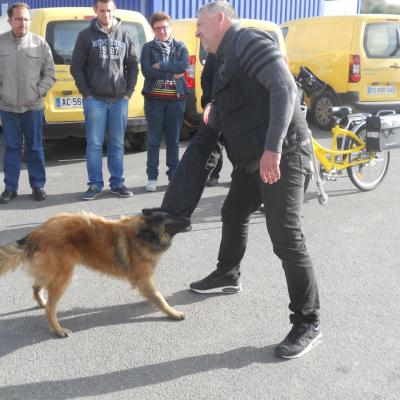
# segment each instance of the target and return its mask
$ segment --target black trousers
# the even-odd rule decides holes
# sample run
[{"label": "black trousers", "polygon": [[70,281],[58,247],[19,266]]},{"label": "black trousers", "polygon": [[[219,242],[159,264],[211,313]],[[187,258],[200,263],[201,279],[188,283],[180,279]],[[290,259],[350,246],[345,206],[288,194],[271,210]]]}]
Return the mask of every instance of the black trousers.
[{"label": "black trousers", "polygon": [[[222,234],[217,267],[223,274],[236,278],[240,276],[240,264],[246,249],[250,215],[264,202],[265,212],[268,232],[276,255],[281,259],[287,282],[290,302],[289,307],[292,312],[291,319],[292,323],[303,322],[317,322],[319,317],[319,296],[313,266],[306,247],[301,225],[304,186],[304,172],[309,165],[310,153],[307,147],[300,147],[289,154],[281,156],[281,179],[271,186],[262,182],[258,171],[250,172],[243,168],[234,169],[230,189],[222,209]],[[218,133],[203,124],[188,146],[177,168],[162,202],[161,208],[174,214],[190,218],[200,199],[208,176],[218,160],[218,152],[214,151],[218,141]]]},{"label": "black trousers", "polygon": [[205,184],[210,173],[216,166],[221,153],[219,138],[219,133],[213,129],[201,123],[198,131],[191,140],[180,161],[177,167],[163,199],[161,207],[164,210],[176,215],[184,216],[190,218],[199,201],[204,190]]},{"label": "black trousers", "polygon": [[225,275],[237,279],[240,275],[240,264],[246,249],[250,216],[262,203],[264,204],[266,221],[268,232],[273,245],[274,253],[281,259],[286,278],[290,301],[289,307],[292,312],[291,319],[292,323],[303,322],[317,322],[319,317],[319,296],[313,266],[307,250],[303,233],[301,220],[304,188],[304,172],[309,163],[309,152],[306,148],[300,147],[288,155],[283,155],[280,166],[281,172],[281,178],[277,183],[270,185],[263,182],[259,175],[259,171],[251,172],[243,168],[234,169],[230,189],[222,209],[222,237],[219,251],[217,268]]}]

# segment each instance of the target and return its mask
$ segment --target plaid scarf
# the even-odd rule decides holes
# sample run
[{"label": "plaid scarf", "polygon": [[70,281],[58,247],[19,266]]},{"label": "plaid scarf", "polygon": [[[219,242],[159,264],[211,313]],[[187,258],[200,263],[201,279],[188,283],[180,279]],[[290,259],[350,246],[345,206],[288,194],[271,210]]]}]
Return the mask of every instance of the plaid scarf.
[{"label": "plaid scarf", "polygon": [[169,58],[173,41],[172,37],[170,35],[170,38],[166,41],[164,42],[157,39],[154,39],[154,42],[156,46],[160,51],[162,55],[162,61],[169,61]]}]

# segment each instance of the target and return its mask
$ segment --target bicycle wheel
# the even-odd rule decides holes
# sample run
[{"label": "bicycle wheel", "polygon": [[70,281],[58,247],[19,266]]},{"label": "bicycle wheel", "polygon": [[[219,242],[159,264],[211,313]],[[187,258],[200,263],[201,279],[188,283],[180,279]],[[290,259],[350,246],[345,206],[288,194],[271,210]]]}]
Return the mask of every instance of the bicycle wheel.
[{"label": "bicycle wheel", "polygon": [[[390,152],[387,151],[383,152],[367,152],[365,148],[364,150],[350,154],[349,157],[349,162],[355,162],[363,160],[363,161],[367,160],[365,163],[347,168],[348,175],[352,183],[358,188],[363,191],[367,191],[375,189],[380,184],[384,178],[388,169],[390,160]],[[358,134],[361,139],[366,140],[366,132],[364,127]],[[356,146],[355,140],[350,140],[348,149]]]}]

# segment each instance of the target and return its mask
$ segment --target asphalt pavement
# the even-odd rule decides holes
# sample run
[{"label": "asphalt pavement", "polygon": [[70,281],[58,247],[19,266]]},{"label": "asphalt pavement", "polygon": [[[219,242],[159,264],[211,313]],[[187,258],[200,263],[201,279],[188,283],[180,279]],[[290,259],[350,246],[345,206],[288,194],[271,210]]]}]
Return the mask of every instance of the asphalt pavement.
[{"label": "asphalt pavement", "polygon": [[[100,275],[78,266],[71,285],[59,305],[59,317],[62,324],[73,331],[72,337],[60,339],[50,334],[43,310],[37,308],[32,298],[31,281],[23,269],[0,278],[0,400],[52,399],[171,399],[366,400],[400,400],[400,265],[399,254],[400,232],[400,149],[392,152],[390,169],[382,185],[370,192],[361,192],[352,185],[345,172],[337,181],[325,184],[330,200],[324,207],[318,204],[315,183],[311,184],[304,201],[304,230],[315,267],[320,290],[323,343],[301,359],[286,361],[275,358],[273,349],[290,330],[287,292],[283,270],[271,247],[262,213],[256,212],[251,218],[248,248],[242,264],[243,291],[239,294],[209,296],[192,293],[188,290],[189,282],[203,277],[215,268],[221,231],[220,209],[229,187],[231,167],[228,161],[224,163],[220,185],[206,189],[193,218],[193,231],[176,236],[172,247],[162,258],[155,275],[156,285],[174,307],[186,313],[186,320],[179,322],[171,321],[147,304],[127,283]],[[144,192],[146,153],[130,153],[125,156],[126,186],[135,192],[133,198],[124,199],[107,192],[91,203],[79,199],[86,188],[86,171],[83,141],[68,140],[47,147],[47,201],[35,203],[31,198],[25,165],[21,175],[18,198],[6,205],[0,205],[0,244],[16,240],[58,212],[88,211],[110,218],[140,213],[141,208],[159,205],[167,186],[165,171],[165,148],[161,152],[159,188],[154,194]],[[316,132],[317,137],[325,142],[330,134]],[[104,158],[104,176],[109,178]],[[5,151],[0,143],[0,159]],[[187,143],[181,143],[182,153]]]}]

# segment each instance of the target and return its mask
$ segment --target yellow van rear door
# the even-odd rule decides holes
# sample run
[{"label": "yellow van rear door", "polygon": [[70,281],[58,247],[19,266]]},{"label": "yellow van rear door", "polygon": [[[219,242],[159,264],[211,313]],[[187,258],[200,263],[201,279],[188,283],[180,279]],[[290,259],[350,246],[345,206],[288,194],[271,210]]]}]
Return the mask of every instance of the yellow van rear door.
[{"label": "yellow van rear door", "polygon": [[359,91],[360,95],[360,101],[377,102],[400,101],[400,19],[394,18],[365,24],[363,39],[363,48],[367,57],[361,59],[361,81],[362,85]]},{"label": "yellow van rear door", "polygon": [[52,51],[56,70],[56,83],[46,98],[45,115],[46,122],[50,123],[73,122],[83,121],[82,97],[77,89],[73,78],[70,73],[70,65],[72,54],[76,39],[80,31],[88,27],[90,23],[90,19],[85,20],[63,20],[52,21],[47,24],[46,31],[46,39],[49,44]]},{"label": "yellow van rear door", "polygon": [[[52,50],[56,71],[56,82],[46,98],[45,111],[45,119],[47,123],[83,122],[84,120],[81,95],[75,85],[75,81],[70,73],[70,65],[74,46],[79,32],[89,26],[91,18],[90,15],[87,19],[77,20],[62,20],[52,21],[47,24],[46,31],[46,39]],[[139,61],[141,50],[143,45],[146,41],[146,35],[142,24],[138,22],[126,21],[122,21],[122,26],[130,35],[134,43],[138,61]],[[128,118],[144,117],[144,102],[141,93],[143,85],[143,76],[139,71],[138,80],[133,95],[129,103]]]}]

